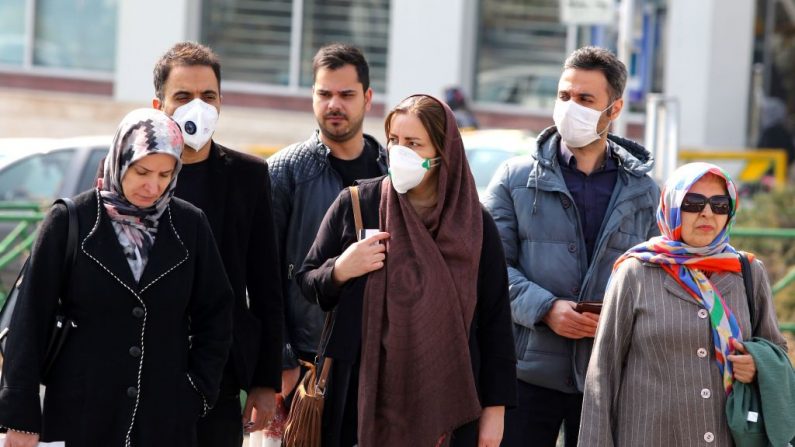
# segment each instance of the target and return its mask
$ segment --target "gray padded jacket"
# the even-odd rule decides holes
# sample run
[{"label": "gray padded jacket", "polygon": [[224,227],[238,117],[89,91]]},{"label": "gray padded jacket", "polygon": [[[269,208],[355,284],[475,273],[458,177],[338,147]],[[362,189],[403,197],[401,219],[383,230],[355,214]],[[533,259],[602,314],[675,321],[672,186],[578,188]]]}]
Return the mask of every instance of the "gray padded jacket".
[{"label": "gray padded jacket", "polygon": [[554,126],[543,131],[537,139],[537,151],[531,156],[517,157],[505,163],[491,181],[483,200],[499,228],[508,267],[509,287],[518,363],[517,377],[528,383],[569,393],[582,392],[584,380],[593,342],[592,338],[573,340],[556,335],[542,320],[556,299],[577,301],[594,300],[601,301],[615,260],[630,247],[659,233],[655,217],[660,193],[658,187],[648,174],[653,162],[650,153],[637,143],[611,135],[607,142],[619,165],[619,175],[589,264],[577,209],[564,181],[558,159],[560,137]]}]

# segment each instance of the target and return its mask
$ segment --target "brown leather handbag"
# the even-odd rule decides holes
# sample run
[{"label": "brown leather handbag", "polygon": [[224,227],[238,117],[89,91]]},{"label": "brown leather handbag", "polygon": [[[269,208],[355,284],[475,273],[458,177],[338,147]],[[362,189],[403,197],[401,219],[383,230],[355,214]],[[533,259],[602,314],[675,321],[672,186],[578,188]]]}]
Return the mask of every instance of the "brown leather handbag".
[{"label": "brown leather handbag", "polygon": [[[317,351],[319,367],[312,363],[301,361],[302,365],[306,367],[307,371],[297,387],[291,406],[284,432],[283,447],[321,447],[321,437],[322,417],[326,390],[333,359],[325,356],[319,361],[330,336],[334,321],[334,312],[329,312],[326,317],[319,346]],[[361,237],[363,227],[358,190],[358,186],[350,186],[350,190],[357,238]]]},{"label": "brown leather handbag", "polygon": [[[321,447],[321,437],[322,415],[327,381],[332,361],[330,357],[324,357],[318,378],[316,366],[309,362],[300,361],[308,370],[297,387],[285,426],[283,442],[283,447]],[[328,324],[329,316],[326,321]]]}]

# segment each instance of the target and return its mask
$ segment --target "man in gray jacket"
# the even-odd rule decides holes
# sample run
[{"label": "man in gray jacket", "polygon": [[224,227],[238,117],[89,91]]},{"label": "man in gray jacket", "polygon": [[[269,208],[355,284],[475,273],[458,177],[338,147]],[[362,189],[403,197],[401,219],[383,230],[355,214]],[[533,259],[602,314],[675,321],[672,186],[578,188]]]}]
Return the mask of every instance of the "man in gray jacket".
[{"label": "man in gray jacket", "polygon": [[299,359],[313,362],[324,320],[323,313],[316,303],[312,303],[303,297],[294,279],[312,245],[321,222],[328,208],[343,188],[352,185],[355,180],[376,177],[386,173],[386,155],[383,147],[372,137],[363,133],[364,114],[371,108],[372,90],[369,85],[369,66],[358,48],[342,44],[331,44],[320,49],[314,57],[313,109],[319,128],[305,141],[286,147],[269,159],[273,201],[273,209],[284,281],[286,341],[284,355],[282,395],[288,397],[299,379]]},{"label": "man in gray jacket", "polygon": [[609,124],[618,117],[624,105],[621,98],[627,77],[626,67],[608,50],[585,46],[567,57],[559,83],[554,115],[555,126],[546,129],[537,137],[537,152],[531,156],[514,159],[504,165],[490,184],[484,200],[499,229],[507,260],[511,303],[518,362],[518,406],[506,413],[503,446],[553,446],[563,423],[566,446],[576,446],[582,399],[582,388],[599,317],[597,307],[585,312],[577,303],[589,301],[601,302],[614,261],[628,248],[657,234],[655,212],[659,197],[659,188],[647,174],[652,166],[651,154],[638,144],[608,133]]}]

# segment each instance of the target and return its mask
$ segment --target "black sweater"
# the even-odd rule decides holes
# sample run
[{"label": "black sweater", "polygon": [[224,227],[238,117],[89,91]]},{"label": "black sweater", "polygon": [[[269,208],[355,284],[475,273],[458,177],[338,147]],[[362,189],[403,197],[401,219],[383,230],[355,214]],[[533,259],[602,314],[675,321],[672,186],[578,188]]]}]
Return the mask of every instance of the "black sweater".
[{"label": "black sweater", "polygon": [[[483,242],[478,275],[478,299],[470,333],[469,347],[472,361],[472,367],[482,406],[514,406],[516,401],[516,365],[505,260],[497,228],[489,214],[483,209]],[[362,308],[367,275],[351,280],[339,287],[331,280],[335,260],[356,238],[350,192],[345,188],[328,210],[313,244],[297,277],[298,282],[305,297],[328,311],[336,308],[337,312],[333,329],[326,351],[327,356],[349,362],[358,363],[361,346]],[[380,187],[382,178],[359,182],[363,224],[366,229],[379,228]]]}]

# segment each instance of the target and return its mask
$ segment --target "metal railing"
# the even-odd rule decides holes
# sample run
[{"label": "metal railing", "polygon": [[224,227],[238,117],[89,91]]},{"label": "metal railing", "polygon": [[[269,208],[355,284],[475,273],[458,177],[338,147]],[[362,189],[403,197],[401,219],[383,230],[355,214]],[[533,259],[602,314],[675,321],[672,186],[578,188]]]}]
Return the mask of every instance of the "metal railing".
[{"label": "metal railing", "polygon": [[[789,228],[733,228],[730,236],[739,237],[764,238],[787,239],[795,239],[795,229]],[[795,281],[795,266],[793,266],[786,275],[773,284],[771,288],[774,296]],[[787,329],[795,333],[795,323],[787,323],[791,329]]]},{"label": "metal railing", "polygon": [[[0,241],[0,271],[5,268],[18,258],[26,254],[30,249],[35,239],[38,225],[45,215],[40,204],[28,203],[16,203],[12,204],[0,202],[0,223],[7,222],[17,222],[16,226]],[[731,232],[731,236],[738,237],[790,239],[795,240],[795,229],[789,228],[750,228],[734,227]],[[793,266],[787,274],[772,285],[772,292],[774,296],[795,281],[795,266]],[[781,322],[780,326],[782,330],[791,332],[795,335],[795,322]],[[0,290],[0,306],[4,303],[6,290]]]},{"label": "metal railing", "polygon": [[[736,237],[762,238],[785,239],[790,239],[795,240],[795,229],[791,228],[748,228],[736,227],[731,230],[731,236]],[[795,281],[795,266],[792,266],[786,275],[778,280],[771,288],[774,299],[784,289]],[[780,330],[795,334],[795,322],[779,322]]]},{"label": "metal railing", "polygon": [[[0,225],[6,223],[16,224],[0,242],[0,271],[6,269],[14,262],[20,258],[27,255],[35,240],[39,223],[43,219],[45,214],[42,210],[42,205],[37,203],[8,203],[0,202]],[[5,302],[7,290],[4,283],[0,289],[0,306]]]}]

